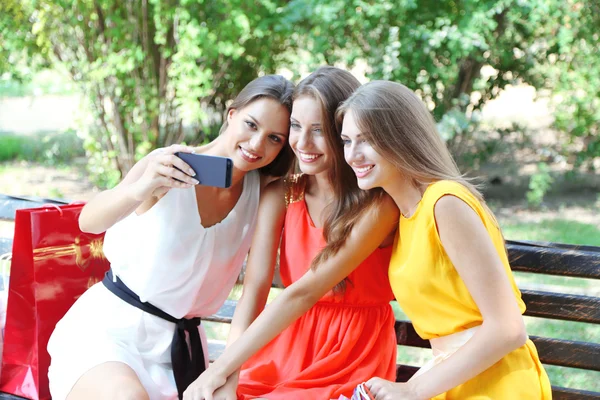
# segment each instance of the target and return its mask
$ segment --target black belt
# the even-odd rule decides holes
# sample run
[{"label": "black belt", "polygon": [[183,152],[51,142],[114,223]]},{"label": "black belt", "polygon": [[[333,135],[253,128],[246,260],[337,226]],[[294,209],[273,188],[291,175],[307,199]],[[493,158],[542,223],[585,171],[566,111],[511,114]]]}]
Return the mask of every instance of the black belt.
[{"label": "black belt", "polygon": [[[177,324],[171,345],[171,356],[172,366],[179,397],[182,400],[183,393],[189,385],[199,377],[206,369],[204,353],[198,329],[201,322],[201,318],[181,319],[177,319],[149,303],[141,301],[139,297],[132,291],[117,277],[113,275],[112,270],[109,269],[102,282],[106,288],[127,303],[141,310],[165,320]],[[190,347],[189,349],[186,339],[186,331],[189,336]]]}]

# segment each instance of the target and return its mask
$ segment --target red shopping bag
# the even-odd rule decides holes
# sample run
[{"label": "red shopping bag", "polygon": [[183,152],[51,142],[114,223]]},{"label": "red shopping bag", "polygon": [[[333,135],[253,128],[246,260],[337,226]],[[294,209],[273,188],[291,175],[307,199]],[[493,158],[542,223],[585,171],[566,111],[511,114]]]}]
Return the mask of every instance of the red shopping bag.
[{"label": "red shopping bag", "polygon": [[102,279],[109,265],[102,252],[103,235],[84,234],[79,230],[78,219],[83,205],[67,205],[17,210],[16,215],[4,341],[4,347],[0,380],[0,391],[36,400],[50,398],[47,373],[50,360],[46,349],[49,338],[56,324],[80,295],[92,285]]}]

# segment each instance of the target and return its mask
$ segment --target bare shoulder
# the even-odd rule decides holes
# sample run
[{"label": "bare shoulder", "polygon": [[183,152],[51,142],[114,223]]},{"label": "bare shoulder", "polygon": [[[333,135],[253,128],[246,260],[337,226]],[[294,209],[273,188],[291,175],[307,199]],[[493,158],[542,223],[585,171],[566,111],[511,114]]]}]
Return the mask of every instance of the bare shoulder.
[{"label": "bare shoulder", "polygon": [[481,218],[472,207],[458,197],[451,195],[447,195],[440,198],[434,206],[434,210],[435,222],[442,245],[446,248],[449,246],[462,246],[459,248],[465,248],[481,241],[483,237],[487,236],[487,230]]},{"label": "bare shoulder", "polygon": [[391,197],[386,193],[384,193],[378,205],[378,211],[381,217],[387,217],[395,219],[397,221],[399,217],[400,213],[397,206]]},{"label": "bare shoulder", "polygon": [[284,183],[282,179],[277,179],[265,185],[265,186],[261,191],[261,198],[260,203],[263,208],[263,204],[267,204],[272,207],[278,207],[283,206],[285,209],[285,188]]},{"label": "bare shoulder", "polygon": [[398,222],[400,213],[398,208],[392,198],[385,192],[380,198],[378,198],[369,205],[365,211],[364,215],[360,220],[376,220],[380,221],[387,220],[393,221],[394,224]]},{"label": "bare shoulder", "polygon": [[463,221],[467,221],[473,218],[477,218],[475,211],[463,200],[453,195],[444,195],[435,203],[434,210],[435,217],[437,222],[453,222],[461,220]]},{"label": "bare shoulder", "polygon": [[270,176],[261,174],[260,177],[260,186],[261,190],[263,190],[270,184],[274,182],[281,181],[283,180],[283,178]]},{"label": "bare shoulder", "polygon": [[395,203],[389,195],[383,193],[382,197],[378,198],[369,205],[357,222],[356,226],[353,230],[362,235],[381,230],[386,232],[386,236],[397,227],[400,213]]}]

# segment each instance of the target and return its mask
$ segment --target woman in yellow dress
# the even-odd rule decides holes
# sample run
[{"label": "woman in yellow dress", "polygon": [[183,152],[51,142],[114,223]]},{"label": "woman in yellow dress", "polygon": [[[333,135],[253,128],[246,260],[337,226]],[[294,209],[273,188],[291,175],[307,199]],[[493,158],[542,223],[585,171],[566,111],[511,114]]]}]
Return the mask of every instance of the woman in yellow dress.
[{"label": "woman in yellow dress", "polygon": [[433,118],[422,102],[411,90],[400,84],[386,81],[374,81],[358,89],[338,110],[338,121],[341,125],[346,160],[354,170],[360,187],[365,190],[381,187],[392,197],[401,212],[397,234],[389,270],[389,277],[395,296],[421,337],[430,341],[434,356],[406,383],[391,382],[375,377],[366,384],[377,400],[384,399],[551,399],[551,387],[534,345],[527,337],[522,316],[525,307],[509,266],[504,240],[495,217],[486,205],[480,192],[460,172],[438,133]]}]

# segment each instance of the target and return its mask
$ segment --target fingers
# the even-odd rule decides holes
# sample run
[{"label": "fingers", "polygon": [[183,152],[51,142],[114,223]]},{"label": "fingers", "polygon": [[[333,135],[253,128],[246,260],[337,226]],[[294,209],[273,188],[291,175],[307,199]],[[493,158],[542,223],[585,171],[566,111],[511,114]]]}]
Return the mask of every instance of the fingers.
[{"label": "fingers", "polygon": [[365,383],[365,385],[373,396],[374,396],[376,400],[383,399],[384,394],[382,388],[382,382],[385,382],[380,378],[371,378],[370,380]]},{"label": "fingers", "polygon": [[[181,182],[173,181],[173,183],[183,184],[194,185],[199,183],[199,181],[193,178],[177,169],[173,167],[162,165],[164,164],[159,164],[156,168],[156,172],[163,177],[170,178],[171,181],[175,179]],[[181,187],[180,185],[176,187]]]},{"label": "fingers", "polygon": [[178,144],[174,144],[163,149],[166,154],[173,154],[177,152],[193,153],[195,152],[195,148],[194,147]]},{"label": "fingers", "polygon": [[237,400],[236,390],[230,387],[226,388],[227,387],[221,387],[221,388],[214,392],[214,400]]},{"label": "fingers", "polygon": [[211,390],[207,389],[192,388],[188,387],[184,392],[183,396],[183,400],[219,400],[213,397],[213,393]]},{"label": "fingers", "polygon": [[183,400],[203,400],[207,399],[206,397],[202,396],[200,390],[196,388],[189,387],[184,391],[183,396]]},{"label": "fingers", "polygon": [[161,155],[157,157],[157,161],[161,164],[167,166],[172,166],[177,168],[181,171],[185,173],[190,176],[194,176],[195,174],[194,170],[186,163],[180,158],[173,154],[164,154],[166,155]]}]

